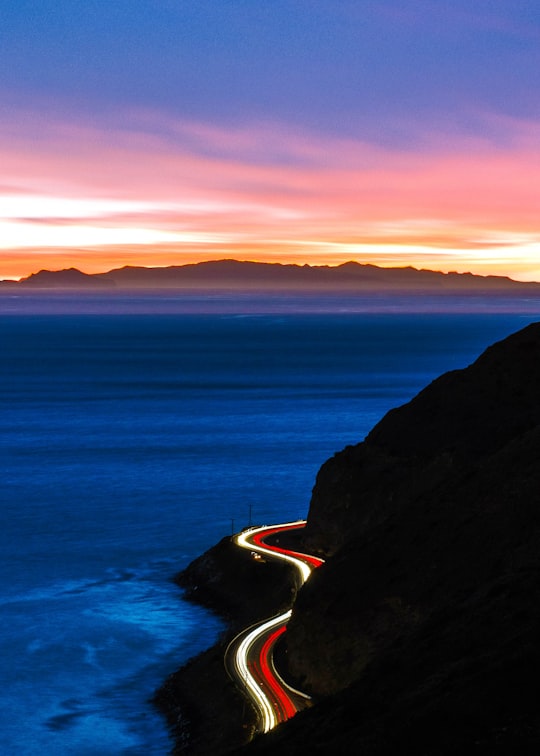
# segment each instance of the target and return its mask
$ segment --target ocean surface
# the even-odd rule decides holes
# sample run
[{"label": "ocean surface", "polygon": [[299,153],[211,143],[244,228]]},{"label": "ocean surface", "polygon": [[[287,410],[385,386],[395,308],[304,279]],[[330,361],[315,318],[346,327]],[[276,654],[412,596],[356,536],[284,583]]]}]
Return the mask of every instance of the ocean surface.
[{"label": "ocean surface", "polygon": [[408,312],[405,306],[349,307],[334,301],[333,308],[266,302],[214,301],[207,307],[200,296],[180,307],[134,297],[121,305],[59,296],[51,306],[46,298],[0,298],[0,546],[1,655],[0,680],[0,754],[151,756],[166,754],[172,746],[164,722],[149,701],[161,681],[187,658],[213,642],[221,627],[217,617],[184,601],[171,576],[223,536],[248,524],[250,507],[255,523],[270,523],[305,517],[318,468],[334,451],[361,440],[387,410],[406,401],[440,373],[468,365],[487,345],[540,318],[540,307],[500,307],[501,311]]}]

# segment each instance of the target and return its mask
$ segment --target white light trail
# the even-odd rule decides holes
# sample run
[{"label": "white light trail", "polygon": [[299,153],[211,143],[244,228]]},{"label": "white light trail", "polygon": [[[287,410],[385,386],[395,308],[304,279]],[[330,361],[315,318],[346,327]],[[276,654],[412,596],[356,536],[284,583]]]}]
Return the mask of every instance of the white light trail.
[{"label": "white light trail", "polygon": [[[235,541],[240,547],[266,555],[270,555],[274,558],[280,559],[294,565],[300,573],[302,580],[302,584],[308,579],[312,571],[312,567],[308,564],[297,557],[275,551],[271,549],[267,549],[256,544],[251,543],[248,539],[259,533],[274,529],[274,527],[263,526],[252,528],[237,535]],[[298,521],[280,525],[279,527],[287,528],[295,525],[299,526],[306,523],[303,521]]]},{"label": "white light trail", "polygon": [[[261,640],[263,636],[278,627],[287,624],[292,612],[288,611],[243,632],[232,641],[227,650],[226,655],[233,646],[238,643],[233,659],[236,673],[245,686],[260,715],[262,724],[261,728],[263,732],[267,732],[275,727],[280,720],[275,711],[272,702],[261,687],[261,683],[251,674],[248,663],[248,659],[254,644]],[[254,538],[264,533],[269,534],[305,525],[304,519],[276,526],[252,527],[238,534],[234,538],[235,543],[240,547],[273,559],[278,559],[293,565],[300,575],[301,585],[309,578],[314,566],[310,561],[314,558],[294,551],[295,555],[270,547],[263,546],[259,541],[254,543]],[[299,696],[309,700],[308,696],[296,690],[283,681],[276,671],[276,676],[282,686]]]},{"label": "white light trail", "polygon": [[291,615],[291,609],[283,614],[269,620],[253,629],[241,642],[235,654],[235,664],[239,675],[248,689],[252,697],[258,705],[259,710],[262,716],[262,728],[263,732],[267,732],[275,727],[279,723],[270,701],[261,688],[256,679],[252,676],[247,663],[248,656],[251,646],[263,635],[268,631],[286,623],[289,619]]}]

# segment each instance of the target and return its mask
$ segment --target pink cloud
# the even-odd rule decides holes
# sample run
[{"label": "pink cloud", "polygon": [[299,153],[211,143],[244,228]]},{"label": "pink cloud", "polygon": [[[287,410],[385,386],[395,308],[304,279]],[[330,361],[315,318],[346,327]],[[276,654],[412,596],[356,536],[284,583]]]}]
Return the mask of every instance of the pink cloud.
[{"label": "pink cloud", "polygon": [[[435,249],[462,249],[464,261],[470,248],[514,246],[517,266],[520,244],[540,241],[537,193],[540,182],[540,123],[499,120],[496,125],[504,140],[474,139],[445,134],[423,136],[418,149],[388,149],[352,139],[332,139],[266,124],[227,130],[213,125],[183,122],[147,114],[136,114],[132,126],[102,128],[51,120],[38,125],[39,139],[31,118],[18,113],[18,126],[5,118],[0,125],[1,203],[3,197],[39,197],[99,202],[106,210],[73,216],[58,213],[31,218],[45,227],[85,223],[103,228],[132,227],[179,233],[189,231],[212,234],[218,239],[205,250],[206,255],[233,249],[269,255],[274,244],[286,255],[287,243],[298,257],[298,245],[314,245],[403,244],[405,265],[408,245],[412,243]],[[181,263],[183,253],[191,254],[191,246],[181,244],[173,250]],[[88,250],[87,260],[103,259],[95,250]],[[28,218],[24,213],[6,218],[11,221]],[[125,209],[114,208],[114,202],[126,203]]]}]

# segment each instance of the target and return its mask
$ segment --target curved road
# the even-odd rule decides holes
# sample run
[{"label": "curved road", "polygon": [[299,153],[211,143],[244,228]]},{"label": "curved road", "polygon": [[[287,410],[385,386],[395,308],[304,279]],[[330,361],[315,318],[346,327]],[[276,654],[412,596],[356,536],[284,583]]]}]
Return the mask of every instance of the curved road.
[{"label": "curved road", "polygon": [[[227,648],[225,655],[225,664],[230,674],[244,691],[258,713],[260,732],[267,732],[281,722],[287,720],[308,704],[309,696],[291,687],[281,678],[274,665],[273,650],[276,642],[285,631],[287,623],[291,615],[291,609],[284,613],[249,627],[234,638]],[[238,546],[264,558],[285,561],[294,565],[298,572],[301,585],[307,580],[313,569],[321,565],[325,561],[313,556],[285,549],[279,546],[266,544],[265,539],[279,533],[305,527],[305,520],[281,525],[250,528],[235,536],[234,541]]]}]

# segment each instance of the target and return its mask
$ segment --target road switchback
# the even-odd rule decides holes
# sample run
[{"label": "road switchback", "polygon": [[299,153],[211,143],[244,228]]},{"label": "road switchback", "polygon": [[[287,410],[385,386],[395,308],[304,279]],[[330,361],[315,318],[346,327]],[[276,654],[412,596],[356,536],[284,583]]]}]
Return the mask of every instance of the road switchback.
[{"label": "road switchback", "polygon": [[[287,684],[277,671],[274,661],[274,646],[285,631],[291,614],[290,610],[249,627],[236,636],[226,649],[225,664],[230,675],[244,692],[257,712],[260,732],[267,732],[280,723],[287,720],[309,704],[309,696]],[[298,572],[300,586],[308,579],[313,569],[321,565],[324,560],[310,555],[265,543],[266,539],[283,532],[303,528],[305,520],[279,525],[249,528],[233,537],[239,547],[247,549],[256,556],[269,560],[285,561],[293,565]]]}]

